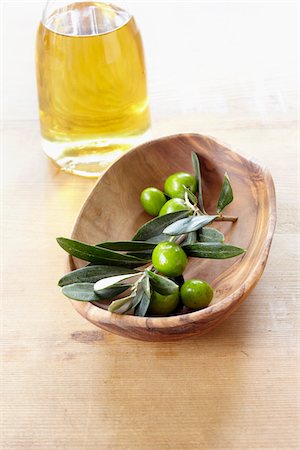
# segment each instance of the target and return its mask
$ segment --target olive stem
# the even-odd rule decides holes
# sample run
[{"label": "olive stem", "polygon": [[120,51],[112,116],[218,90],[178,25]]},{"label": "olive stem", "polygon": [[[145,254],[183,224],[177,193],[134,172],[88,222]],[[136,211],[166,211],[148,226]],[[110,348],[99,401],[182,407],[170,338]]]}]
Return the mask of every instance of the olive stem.
[{"label": "olive stem", "polygon": [[[215,218],[214,221],[226,221],[233,222],[233,223],[237,221],[238,220],[238,216],[228,216],[220,214],[220,215]],[[195,215],[203,215],[199,209],[198,207],[195,211]]]},{"label": "olive stem", "polygon": [[188,197],[188,193],[186,191],[185,193],[185,202],[187,206],[190,210],[194,212],[194,214],[203,214],[200,210],[196,204],[192,204],[189,199]]},{"label": "olive stem", "polygon": [[214,220],[217,221],[229,221],[234,223],[235,222],[239,219],[238,218],[237,216],[225,216],[221,215],[219,216]]},{"label": "olive stem", "polygon": [[188,234],[181,234],[183,235],[178,236],[175,242],[179,245],[181,243],[187,238]]}]

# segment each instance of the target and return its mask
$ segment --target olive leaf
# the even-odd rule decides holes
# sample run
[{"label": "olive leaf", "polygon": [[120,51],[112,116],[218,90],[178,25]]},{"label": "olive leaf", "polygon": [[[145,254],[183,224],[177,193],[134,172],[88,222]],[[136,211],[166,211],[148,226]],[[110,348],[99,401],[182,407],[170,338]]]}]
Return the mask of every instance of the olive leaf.
[{"label": "olive leaf", "polygon": [[109,265],[116,266],[123,266],[132,268],[137,267],[144,265],[148,261],[135,257],[133,257],[115,252],[114,251],[86,244],[79,241],[74,240],[61,237],[56,239],[58,243],[65,251],[71,255],[86,261],[93,262],[99,264]]},{"label": "olive leaf", "polygon": [[141,287],[137,292],[135,296],[133,297],[131,305],[131,308],[135,308],[140,302],[145,294],[144,290]]},{"label": "olive leaf", "polygon": [[126,312],[131,309],[132,298],[131,294],[130,296],[115,300],[109,305],[108,310],[110,312],[119,313],[117,314],[122,314]]},{"label": "olive leaf", "polygon": [[96,245],[96,247],[100,247],[112,250],[120,251],[137,252],[142,252],[146,250],[152,250],[156,247],[154,243],[147,242],[133,241],[118,241],[116,242],[104,242]]},{"label": "olive leaf", "polygon": [[126,275],[120,275],[107,277],[100,280],[95,283],[94,288],[95,293],[97,293],[116,284],[129,278],[131,278],[136,275],[132,274],[128,274]]},{"label": "olive leaf", "polygon": [[[162,234],[163,230],[169,225],[178,220],[186,217],[191,213],[186,210],[182,210],[184,211],[179,211],[159,216],[149,221],[140,227],[136,234],[132,239],[134,241],[149,241],[149,239]],[[165,240],[168,240],[167,236]]]},{"label": "olive leaf", "polygon": [[192,244],[197,242],[198,238],[197,233],[196,231],[193,231],[188,233],[187,237],[184,242],[186,244]]},{"label": "olive leaf", "polygon": [[141,301],[146,294],[145,293],[141,285],[140,285],[138,290],[134,293],[133,292],[130,296],[123,298],[125,299],[119,299],[115,301],[109,306],[108,310],[111,312],[115,312],[121,314],[130,310],[134,310],[136,307]]},{"label": "olive leaf", "polygon": [[217,213],[221,213],[225,207],[233,201],[233,193],[230,181],[227,173],[225,173],[222,187],[217,206]]},{"label": "olive leaf", "polygon": [[105,288],[101,290],[97,291],[97,295],[100,299],[105,300],[110,300],[132,287],[132,284],[118,284],[120,285],[116,285]]},{"label": "olive leaf", "polygon": [[138,294],[137,293],[138,298],[133,303],[133,304],[137,304],[138,302],[138,305],[135,311],[135,315],[144,317],[148,309],[150,303],[151,293],[151,289],[148,271],[145,272],[145,277],[141,280],[140,285],[140,290]]},{"label": "olive leaf", "polygon": [[195,176],[197,182],[198,200],[199,205],[200,209],[204,214],[205,212],[203,200],[202,187],[202,182],[200,166],[199,160],[197,154],[194,152],[192,152],[192,162],[194,170]]},{"label": "olive leaf", "polygon": [[63,287],[62,289],[62,293],[69,298],[75,300],[89,302],[93,301],[97,301],[100,299],[99,298],[94,291],[94,283],[78,283],[74,284],[71,284]]},{"label": "olive leaf", "polygon": [[135,253],[131,252],[133,253],[128,253],[128,255],[136,257],[136,256],[140,255],[140,257],[146,260],[147,260],[148,264],[151,260],[152,258],[152,250],[151,253]]},{"label": "olive leaf", "polygon": [[153,290],[163,295],[169,295],[174,293],[177,292],[179,288],[177,284],[173,281],[167,278],[157,274],[150,271],[148,271],[148,274],[151,286]]},{"label": "olive leaf", "polygon": [[[218,242],[223,243],[225,239],[224,234],[219,231],[218,230],[213,228],[203,227],[200,231],[199,229],[198,240],[200,242]],[[185,244],[190,243],[190,242],[185,241]]]},{"label": "olive leaf", "polygon": [[145,293],[148,297],[151,297],[151,290],[149,276],[148,271],[146,271],[146,276],[142,279],[141,284],[142,287]]},{"label": "olive leaf", "polygon": [[188,256],[201,258],[220,259],[225,259],[234,257],[240,255],[247,250],[234,246],[227,244],[202,242],[204,243],[197,243],[189,245],[183,245],[182,247],[185,252]]},{"label": "olive leaf", "polygon": [[135,313],[135,315],[143,317],[146,315],[150,303],[150,299],[144,291],[143,294],[139,304]]},{"label": "olive leaf", "polygon": [[195,194],[188,188],[184,185],[183,187],[185,191],[186,192],[189,199],[194,205],[197,205],[198,201],[198,200]]},{"label": "olive leaf", "polygon": [[154,236],[146,241],[147,242],[152,243],[156,245],[161,242],[163,242],[168,241],[169,237],[162,233],[161,234]]},{"label": "olive leaf", "polygon": [[[169,237],[164,234],[160,234],[146,241],[146,242],[154,246],[151,250],[147,250],[139,252],[132,252],[126,253],[131,256],[149,260],[150,261],[152,257],[152,253],[157,244],[161,242],[165,242],[169,240]],[[138,241],[132,241],[134,243]]]},{"label": "olive leaf", "polygon": [[208,215],[203,215],[201,216],[196,216],[184,218],[177,221],[166,227],[163,231],[165,234],[175,236],[173,235],[178,235],[195,231],[207,225],[213,221],[217,217],[216,215],[212,216]]},{"label": "olive leaf", "polygon": [[91,266],[87,266],[73,271],[67,274],[60,279],[58,283],[59,286],[62,287],[70,284],[87,282],[91,283],[95,283],[99,280],[105,278],[109,276],[129,274],[137,274],[138,272],[132,269],[115,266],[97,265],[93,265]]}]

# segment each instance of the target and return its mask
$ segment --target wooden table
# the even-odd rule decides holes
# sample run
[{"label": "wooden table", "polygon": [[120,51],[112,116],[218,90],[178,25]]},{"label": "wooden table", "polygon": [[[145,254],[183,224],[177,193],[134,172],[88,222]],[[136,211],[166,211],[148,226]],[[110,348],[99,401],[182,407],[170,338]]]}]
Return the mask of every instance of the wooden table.
[{"label": "wooden table", "polygon": [[[205,336],[175,343],[148,343],[129,340],[101,331],[78,316],[55,286],[64,269],[64,254],[55,242],[55,236],[70,235],[73,223],[82,204],[95,181],[64,174],[48,161],[40,150],[38,121],[34,111],[34,102],[24,109],[23,103],[17,108],[21,85],[13,92],[14,74],[6,78],[4,113],[3,217],[3,310],[2,315],[3,353],[1,402],[2,450],[110,450],[280,449],[284,450],[300,448],[300,437],[297,428],[297,395],[299,363],[299,335],[297,331],[297,301],[299,297],[299,214],[299,177],[296,170],[299,148],[296,117],[296,89],[291,77],[296,57],[291,48],[295,43],[289,32],[295,25],[292,19],[295,10],[283,7],[271,16],[271,33],[274,38],[283,13],[287,14],[286,33],[279,34],[285,43],[279,50],[279,59],[290,48],[292,65],[274,75],[257,94],[255,104],[251,77],[245,78],[243,86],[227,77],[216,84],[214,92],[205,89],[211,85],[208,67],[199,85],[207,104],[199,108],[198,99],[176,90],[184,74],[176,72],[174,81],[150,68],[149,80],[153,109],[153,135],[157,136],[184,131],[193,131],[211,135],[227,143],[245,155],[255,157],[271,169],[277,190],[278,224],[267,267],[259,284],[243,305],[221,326]],[[156,57],[146,33],[145,42],[150,61]],[[8,4],[4,10],[9,26],[14,16]],[[27,65],[24,77],[29,79],[33,67]],[[26,52],[30,54],[30,32],[27,36]],[[178,110],[172,111],[174,95],[178,102]],[[260,42],[257,37],[253,47],[259,52]],[[221,14],[216,11],[216,18],[223,24]],[[190,49],[197,57],[199,47]],[[232,17],[232,4],[226,12]],[[198,77],[192,79],[196,89]]]}]

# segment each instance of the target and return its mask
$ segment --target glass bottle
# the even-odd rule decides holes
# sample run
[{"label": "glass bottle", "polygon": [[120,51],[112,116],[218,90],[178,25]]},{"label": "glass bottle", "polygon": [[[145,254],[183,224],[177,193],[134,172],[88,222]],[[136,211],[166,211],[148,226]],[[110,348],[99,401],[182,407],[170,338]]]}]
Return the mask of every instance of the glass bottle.
[{"label": "glass bottle", "polygon": [[117,158],[133,146],[149,138],[150,121],[145,66],[141,36],[134,19],[121,2],[116,5],[103,1],[99,2],[83,1],[70,3],[62,1],[47,1],[37,35],[36,48],[36,63],[42,142],[43,148],[47,155],[66,171],[85,176],[98,176]]}]

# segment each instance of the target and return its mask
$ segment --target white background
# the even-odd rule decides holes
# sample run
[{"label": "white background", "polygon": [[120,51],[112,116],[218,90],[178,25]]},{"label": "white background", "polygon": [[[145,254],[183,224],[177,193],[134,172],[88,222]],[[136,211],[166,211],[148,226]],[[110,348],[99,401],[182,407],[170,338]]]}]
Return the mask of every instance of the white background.
[{"label": "white background", "polygon": [[[199,112],[206,112],[223,116],[242,113],[257,118],[263,122],[268,120],[268,114],[291,115],[296,114],[297,102],[295,95],[297,79],[297,2],[258,2],[242,2],[203,2],[199,1],[161,2],[129,2],[128,7],[135,15],[143,36],[147,64],[149,91],[153,121]],[[2,32],[3,110],[4,120],[38,120],[34,58],[35,36],[45,1],[3,1],[2,6]]]}]

